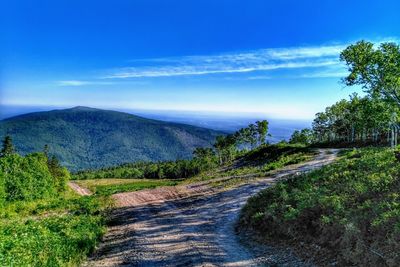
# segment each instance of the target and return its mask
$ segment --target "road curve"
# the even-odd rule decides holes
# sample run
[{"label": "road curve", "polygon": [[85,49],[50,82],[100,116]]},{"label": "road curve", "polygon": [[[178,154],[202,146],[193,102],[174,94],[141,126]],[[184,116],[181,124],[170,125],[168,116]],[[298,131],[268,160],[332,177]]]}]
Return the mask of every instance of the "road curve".
[{"label": "road curve", "polygon": [[117,208],[113,213],[113,219],[108,231],[99,247],[84,265],[89,266],[261,266],[269,265],[290,266],[310,266],[293,256],[290,251],[268,247],[245,245],[234,232],[234,225],[239,215],[240,210],[250,196],[269,186],[276,180],[285,176],[318,168],[335,160],[337,151],[320,150],[319,155],[313,160],[306,163],[289,166],[271,176],[255,180],[250,180],[248,184],[217,192],[208,192],[203,195],[172,200],[161,203],[153,203],[134,206]]}]

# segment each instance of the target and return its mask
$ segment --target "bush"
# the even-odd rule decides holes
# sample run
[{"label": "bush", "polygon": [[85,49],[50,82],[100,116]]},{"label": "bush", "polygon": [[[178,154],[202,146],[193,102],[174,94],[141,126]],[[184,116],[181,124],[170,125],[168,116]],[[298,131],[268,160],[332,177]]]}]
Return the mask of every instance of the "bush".
[{"label": "bush", "polygon": [[242,211],[240,222],[241,227],[249,227],[260,233],[269,240],[295,240],[312,244],[316,244],[336,256],[340,266],[396,266],[400,259],[400,203],[400,166],[391,149],[361,149],[347,152],[343,158],[334,164],[312,172],[291,178],[265,190],[250,199]]},{"label": "bush", "polygon": [[100,237],[104,232],[103,219],[99,216],[79,215],[81,216],[65,215],[60,217],[55,216],[39,220],[28,220],[24,222],[19,221],[10,221],[6,224],[0,223],[0,266],[55,266],[76,265],[89,253],[93,250]]},{"label": "bush", "polygon": [[2,172],[0,172],[0,209],[3,206],[6,200],[5,184],[4,173]]},{"label": "bush", "polygon": [[47,159],[43,154],[35,153],[24,157],[14,154],[0,158],[0,172],[4,182],[5,199],[8,201],[23,200],[30,200],[47,197],[56,193],[53,178],[47,167]]}]

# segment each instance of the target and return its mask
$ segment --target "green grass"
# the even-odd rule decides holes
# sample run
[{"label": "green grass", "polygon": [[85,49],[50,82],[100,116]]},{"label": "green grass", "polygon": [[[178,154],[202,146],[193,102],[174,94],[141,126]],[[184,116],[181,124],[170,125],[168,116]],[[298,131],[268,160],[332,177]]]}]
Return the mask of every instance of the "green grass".
[{"label": "green grass", "polygon": [[136,191],[144,189],[151,189],[162,186],[173,186],[178,184],[179,180],[153,179],[94,179],[92,180],[87,180],[75,181],[80,185],[87,188],[97,195],[102,196],[108,196],[116,193]]},{"label": "green grass", "polygon": [[0,266],[76,266],[92,251],[105,231],[105,213],[111,202],[105,197],[80,197],[68,191],[56,198],[51,198],[43,200],[13,202],[5,205],[0,211]]},{"label": "green grass", "polygon": [[337,162],[321,169],[280,182],[249,199],[241,214],[240,225],[242,229],[249,228],[255,230],[257,236],[263,236],[266,240],[285,241],[294,244],[305,243],[304,248],[310,253],[317,244],[341,266],[397,266],[400,260],[400,164],[395,158],[393,151],[388,149],[362,149],[343,152],[341,159]]}]

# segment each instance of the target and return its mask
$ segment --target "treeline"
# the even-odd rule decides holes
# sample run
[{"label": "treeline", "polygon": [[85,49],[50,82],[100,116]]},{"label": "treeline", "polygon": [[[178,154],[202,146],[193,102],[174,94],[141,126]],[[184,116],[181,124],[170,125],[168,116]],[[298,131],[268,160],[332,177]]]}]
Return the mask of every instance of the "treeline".
[{"label": "treeline", "polygon": [[361,97],[354,93],[348,101],[344,99],[327,108],[323,112],[317,113],[312,125],[312,129],[305,129],[294,132],[290,140],[291,143],[319,144],[323,143],[330,144],[334,143],[361,144],[374,144],[397,145],[399,126],[400,88],[400,50],[399,45],[392,43],[384,43],[375,49],[372,43],[361,41],[345,49],[341,54],[341,60],[345,62],[348,67],[350,74],[341,81],[347,86],[360,85],[368,95]]},{"label": "treeline", "polygon": [[57,159],[54,157],[49,158],[45,151],[41,153],[34,153],[24,156],[17,154],[12,143],[11,137],[6,136],[3,142],[3,147],[0,154],[0,205],[14,201],[27,201],[49,197],[53,196],[66,189],[66,183],[70,176],[68,170],[60,165]]},{"label": "treeline", "polygon": [[197,148],[194,152],[194,158],[190,160],[182,160],[162,162],[143,162],[123,164],[119,166],[104,168],[96,170],[90,170],[80,171],[72,175],[74,179],[89,179],[114,178],[150,178],[161,179],[166,178],[173,179],[186,178],[194,176],[203,171],[215,167],[217,163],[216,157],[214,151],[210,148]]},{"label": "treeline", "polygon": [[326,108],[324,112],[317,113],[312,125],[312,129],[304,129],[300,131],[295,131],[292,135],[290,141],[292,143],[316,144],[327,143],[339,143],[337,142],[348,143],[389,144],[391,140],[393,127],[396,127],[398,120],[398,107],[388,102],[378,98],[373,98],[369,96],[361,97],[354,93],[348,101],[344,99]]},{"label": "treeline", "polygon": [[326,108],[325,112],[317,113],[313,125],[313,130],[315,134],[317,142],[347,141],[348,142],[372,142],[377,143],[382,141],[386,142],[390,140],[391,124],[397,124],[397,117],[398,111],[397,107],[379,98],[375,98],[368,96],[360,98],[355,94],[348,100],[342,100],[331,106]]},{"label": "treeline", "polygon": [[234,133],[224,136],[218,136],[214,145],[215,150],[220,164],[231,161],[239,152],[244,150],[253,149],[257,147],[266,143],[266,139],[268,135],[269,125],[268,120],[261,120],[263,121],[258,121],[254,124],[250,124],[248,127],[242,128]]},{"label": "treeline", "polygon": [[73,179],[87,179],[116,178],[150,178],[161,179],[165,178],[174,179],[187,178],[192,177],[204,171],[209,170],[232,160],[243,150],[254,148],[260,145],[265,144],[268,133],[268,122],[264,120],[250,125],[232,134],[224,136],[218,136],[213,148],[196,148],[193,153],[193,158],[189,160],[182,160],[163,162],[143,162],[123,164],[119,166],[105,168],[94,170],[90,170],[80,171],[73,174]]}]

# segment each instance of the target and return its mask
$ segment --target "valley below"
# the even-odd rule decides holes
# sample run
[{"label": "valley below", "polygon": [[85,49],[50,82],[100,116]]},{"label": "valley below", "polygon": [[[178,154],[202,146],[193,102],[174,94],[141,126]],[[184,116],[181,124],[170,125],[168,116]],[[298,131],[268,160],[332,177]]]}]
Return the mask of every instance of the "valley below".
[{"label": "valley below", "polygon": [[[271,186],[277,181],[292,175],[310,171],[330,163],[336,159],[337,150],[325,150],[321,149],[312,160],[302,163],[290,165],[275,171],[268,176],[248,178],[240,182],[240,176],[224,177],[201,182],[183,185],[163,187],[132,192],[121,193],[113,195],[116,205],[111,213],[111,219],[107,232],[99,246],[83,266],[257,266],[261,265],[298,266],[308,266],[312,263],[305,262],[296,257],[290,249],[263,245],[236,234],[235,227],[241,209],[249,197],[254,195],[261,190]],[[73,188],[77,189],[82,192],[82,188]]]}]

